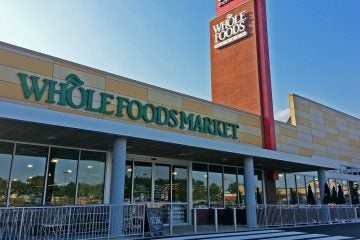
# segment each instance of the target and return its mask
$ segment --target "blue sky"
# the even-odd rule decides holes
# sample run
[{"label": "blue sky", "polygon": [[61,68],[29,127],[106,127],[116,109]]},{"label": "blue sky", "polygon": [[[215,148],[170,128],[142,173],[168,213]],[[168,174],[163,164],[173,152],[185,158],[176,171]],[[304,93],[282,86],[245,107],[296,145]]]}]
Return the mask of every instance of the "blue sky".
[{"label": "blue sky", "polygon": [[[0,40],[9,43],[141,81],[201,98],[210,100],[210,65],[209,20],[215,16],[215,0],[127,0],[111,1],[89,0],[64,0],[60,1],[36,0],[1,0],[2,12],[0,16]],[[288,107],[288,93],[296,93],[360,118],[360,106],[357,100],[360,88],[360,34],[359,19],[360,1],[356,0],[339,1],[331,0],[302,1],[298,0],[266,0],[267,6],[272,85],[275,112],[279,113]]]}]

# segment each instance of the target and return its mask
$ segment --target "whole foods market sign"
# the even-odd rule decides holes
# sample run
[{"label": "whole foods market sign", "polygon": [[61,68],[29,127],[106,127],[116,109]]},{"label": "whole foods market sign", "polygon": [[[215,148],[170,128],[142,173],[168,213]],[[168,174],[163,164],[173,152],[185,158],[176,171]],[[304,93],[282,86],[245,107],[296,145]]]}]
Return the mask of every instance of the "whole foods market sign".
[{"label": "whole foods market sign", "polygon": [[[68,106],[74,109],[82,109],[91,112],[99,113],[107,115],[112,115],[121,118],[125,117],[125,112],[129,118],[134,121],[141,120],[147,123],[154,123],[160,126],[166,126],[172,128],[176,128],[185,129],[189,131],[197,132],[227,138],[238,139],[237,129],[239,128],[239,124],[230,123],[215,119],[181,111],[174,109],[169,109],[163,106],[159,106],[149,103],[144,104],[135,99],[131,99],[121,96],[112,94],[105,92],[97,93],[92,89],[87,89],[83,87],[84,83],[76,74],[70,74],[65,78],[65,82],[60,82],[35,76],[22,73],[18,73],[25,99],[29,99],[32,95],[38,101],[43,100],[50,104],[55,104],[61,106]],[[95,107],[95,98],[100,98],[100,106]],[[115,110],[108,110],[111,104],[115,105]]]},{"label": "whole foods market sign", "polygon": [[249,34],[246,30],[246,22],[247,18],[246,15],[246,11],[243,11],[236,15],[228,14],[225,20],[213,26],[213,29],[215,33],[214,36],[214,48],[220,48],[225,46],[236,41],[245,37]]}]

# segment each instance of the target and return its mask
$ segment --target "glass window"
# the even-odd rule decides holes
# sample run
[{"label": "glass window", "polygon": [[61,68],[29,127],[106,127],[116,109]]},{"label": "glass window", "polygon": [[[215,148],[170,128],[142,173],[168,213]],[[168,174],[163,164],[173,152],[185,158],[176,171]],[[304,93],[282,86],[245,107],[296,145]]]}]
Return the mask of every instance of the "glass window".
[{"label": "glass window", "polygon": [[207,171],[207,165],[203,164],[195,164],[194,162],[192,172],[192,179],[193,203],[194,207],[208,207],[208,201],[207,176],[208,178]]},{"label": "glass window", "polygon": [[286,174],[287,193],[288,196],[287,197],[289,200],[289,204],[298,204],[298,196],[297,192],[295,179],[295,175],[291,174]]},{"label": "glass window", "polygon": [[278,174],[279,178],[280,179],[276,180],[276,185],[277,203],[280,204],[285,204],[289,203],[287,201],[286,187],[285,182],[285,177],[284,173],[280,173],[279,176]]},{"label": "glass window", "polygon": [[150,163],[139,162],[135,162],[133,175],[134,173],[134,201],[137,202],[151,202],[151,195],[152,173],[152,164]]},{"label": "glass window", "polygon": [[133,164],[132,166],[133,162],[131,161],[126,161],[126,165],[125,180],[124,200],[124,202],[130,203],[131,201],[132,182]]},{"label": "glass window", "polygon": [[171,197],[170,192],[171,192],[170,185],[170,167],[171,166],[167,165],[156,164],[155,167],[155,175],[154,196],[154,201],[157,202],[169,202],[171,201]]},{"label": "glass window", "polygon": [[224,167],[224,194],[225,206],[233,206],[238,204],[238,184],[236,178],[236,168],[234,168]]},{"label": "glass window", "polygon": [[262,171],[263,170],[255,169],[255,195],[257,204],[262,204],[264,203],[263,198],[264,200],[263,192],[262,175]]},{"label": "glass window", "polygon": [[174,203],[179,202],[187,202],[187,180],[188,176],[187,169],[186,167],[178,166],[173,166],[172,177],[173,177],[172,184],[173,184],[172,189],[173,192],[172,196],[172,200]]},{"label": "glass window", "polygon": [[306,192],[307,190],[305,182],[305,180],[304,176],[298,175],[297,174],[296,178],[299,201],[299,204],[306,204],[307,202]]},{"label": "glass window", "polygon": [[78,189],[77,204],[99,204],[103,203],[104,189],[105,166],[106,158],[106,153],[87,151],[82,151],[80,160],[79,164],[78,177]]},{"label": "glass window", "polygon": [[345,200],[347,204],[350,204],[349,188],[348,182],[347,180],[342,180],[342,188],[344,195]]},{"label": "glass window", "polygon": [[46,167],[46,161],[48,154],[48,147],[37,146],[21,144],[17,144],[12,173],[11,180],[10,205],[42,205],[43,200],[45,167]]},{"label": "glass window", "polygon": [[7,201],[8,182],[10,173],[11,162],[12,158],[14,144],[10,143],[0,142],[0,167],[1,165],[0,172],[0,206],[5,206]]},{"label": "glass window", "polygon": [[305,178],[306,182],[307,193],[308,191],[308,185],[310,185],[312,191],[315,199],[316,199],[316,194],[315,185],[316,185],[314,177],[310,176],[306,176]]},{"label": "glass window", "polygon": [[75,200],[76,182],[77,167],[78,163],[79,156],[79,152],[78,150],[58,148],[51,148],[49,161],[48,166],[46,197],[45,202],[47,204],[55,205],[70,204],[74,204]]},{"label": "glass window", "polygon": [[218,166],[210,165],[209,168],[209,189],[210,203],[210,207],[224,207],[224,203],[223,178],[223,170],[222,166]]},{"label": "glass window", "polygon": [[241,167],[239,170],[238,168],[238,181],[239,201],[240,205],[244,205],[245,203],[245,190],[244,175],[244,171]]}]

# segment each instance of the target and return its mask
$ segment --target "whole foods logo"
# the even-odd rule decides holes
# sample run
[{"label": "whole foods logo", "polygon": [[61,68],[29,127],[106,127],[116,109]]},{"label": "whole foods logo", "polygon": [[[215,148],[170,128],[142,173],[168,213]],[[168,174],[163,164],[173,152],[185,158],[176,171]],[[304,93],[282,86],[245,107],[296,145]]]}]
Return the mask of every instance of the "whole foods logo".
[{"label": "whole foods logo", "polygon": [[221,7],[222,7],[227,4],[233,1],[234,0],[218,0],[218,6]]},{"label": "whole foods logo", "polygon": [[246,15],[246,11],[243,11],[237,15],[228,14],[225,20],[213,26],[213,29],[215,33],[214,38],[214,44],[215,42],[214,48],[220,48],[240,39],[241,39],[247,36],[248,34],[246,30],[246,22],[247,18]]}]

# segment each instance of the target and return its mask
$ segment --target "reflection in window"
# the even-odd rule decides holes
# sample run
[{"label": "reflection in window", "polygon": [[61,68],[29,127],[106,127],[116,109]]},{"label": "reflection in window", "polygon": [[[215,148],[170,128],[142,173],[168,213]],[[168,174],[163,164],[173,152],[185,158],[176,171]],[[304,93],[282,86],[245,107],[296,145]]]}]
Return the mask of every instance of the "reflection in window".
[{"label": "reflection in window", "polygon": [[187,202],[187,180],[188,176],[186,167],[178,166],[173,166],[172,174],[173,180],[172,185],[173,183],[172,190],[172,200],[174,203],[179,202]]},{"label": "reflection in window", "polygon": [[239,201],[240,205],[244,205],[245,203],[245,191],[244,174],[244,169],[240,168],[239,170],[238,168],[238,183],[239,197]]},{"label": "reflection in window", "polygon": [[[310,176],[305,176],[306,183],[306,187],[307,189],[309,184],[311,188],[314,195],[315,200],[317,196],[316,188],[315,187],[316,183],[315,185],[315,181],[314,177]],[[308,192],[308,189],[307,190]]]},{"label": "reflection in window", "polygon": [[342,180],[342,188],[344,195],[345,200],[347,204],[350,204],[349,188],[348,182],[347,180]]},{"label": "reflection in window", "polygon": [[51,148],[48,169],[48,176],[46,194],[46,204],[74,204],[75,200],[76,182],[77,165],[79,157],[79,150],[56,148]]},{"label": "reflection in window", "polygon": [[11,181],[10,204],[13,205],[42,205],[43,200],[44,182],[44,178],[46,161],[48,153],[48,147],[36,146],[31,145],[17,144],[13,166]]},{"label": "reflection in window", "polygon": [[151,186],[152,176],[151,171],[152,173],[152,167],[151,163],[149,163],[135,162],[134,171],[134,201],[137,202],[150,202],[151,200]]},{"label": "reflection in window", "polygon": [[0,193],[0,206],[5,206],[7,201],[7,197],[8,183],[10,171],[11,162],[13,151],[14,144],[10,143],[0,142]]},{"label": "reflection in window", "polygon": [[295,179],[295,175],[291,174],[286,174],[286,176],[287,192],[288,196],[289,204],[298,204],[298,196],[297,192]]},{"label": "reflection in window", "polygon": [[207,165],[203,164],[197,164],[193,163],[192,179],[193,203],[194,207],[208,207],[208,201],[207,180]]},{"label": "reflection in window", "polygon": [[126,165],[125,180],[124,198],[124,202],[130,203],[131,201],[132,182],[133,164],[132,166],[133,162],[131,161],[126,161]]},{"label": "reflection in window", "polygon": [[171,191],[170,186],[170,165],[164,165],[156,164],[155,167],[155,175],[154,196],[154,201],[157,202],[169,202],[171,201],[171,197],[170,192]]},{"label": "reflection in window", "polygon": [[236,168],[234,168],[224,167],[224,194],[225,206],[233,206],[238,204],[238,184],[236,178]]},{"label": "reflection in window", "polygon": [[264,200],[263,192],[262,175],[262,170],[256,169],[255,170],[255,193],[256,201],[258,204],[262,204],[264,203],[263,198]]},{"label": "reflection in window", "polygon": [[305,182],[305,180],[304,176],[298,175],[297,174],[296,179],[297,187],[299,200],[299,204],[307,204],[307,190]]},{"label": "reflection in window", "polygon": [[78,189],[77,204],[100,204],[103,202],[104,188],[105,164],[106,158],[106,153],[87,151],[82,151],[80,160],[79,164],[78,177]]},{"label": "reflection in window", "polygon": [[276,180],[276,187],[277,203],[280,204],[287,204],[287,198],[285,182],[285,178],[284,173],[280,173],[279,176],[278,174],[279,178],[280,179]]},{"label": "reflection in window", "polygon": [[223,171],[222,166],[218,166],[210,165],[209,168],[209,189],[210,203],[210,207],[223,207],[224,205],[223,193],[222,172]]}]

